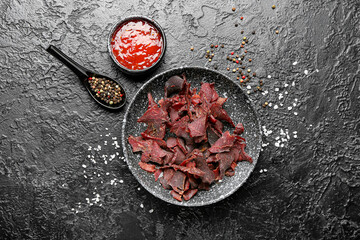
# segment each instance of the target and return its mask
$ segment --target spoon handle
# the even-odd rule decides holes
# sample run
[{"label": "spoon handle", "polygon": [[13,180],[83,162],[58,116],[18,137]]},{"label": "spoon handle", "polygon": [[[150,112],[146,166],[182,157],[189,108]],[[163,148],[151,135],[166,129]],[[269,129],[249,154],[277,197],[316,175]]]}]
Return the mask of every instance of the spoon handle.
[{"label": "spoon handle", "polygon": [[65,54],[60,50],[54,46],[52,45],[51,45],[45,50],[48,52],[58,59],[59,60],[65,65],[69,68],[82,80],[88,77],[90,75],[86,72],[90,72],[88,70],[77,63]]}]

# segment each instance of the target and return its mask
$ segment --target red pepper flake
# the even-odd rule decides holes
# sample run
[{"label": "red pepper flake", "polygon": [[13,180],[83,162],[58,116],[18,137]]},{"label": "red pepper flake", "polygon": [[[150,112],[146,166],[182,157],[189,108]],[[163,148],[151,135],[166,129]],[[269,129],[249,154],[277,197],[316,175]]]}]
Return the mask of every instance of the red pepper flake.
[{"label": "red pepper flake", "polygon": [[236,60],[236,63],[239,63],[239,60]]},{"label": "red pepper flake", "polygon": [[215,48],[218,48],[218,45],[215,45]]},{"label": "red pepper flake", "polygon": [[100,94],[102,92],[98,91],[97,93]]},{"label": "red pepper flake", "polygon": [[247,77],[244,75],[243,74],[242,79],[245,79]]},{"label": "red pepper flake", "polygon": [[234,55],[234,52],[231,52],[231,55]]},{"label": "red pepper flake", "polygon": [[241,45],[239,46],[242,48],[245,46]]},{"label": "red pepper flake", "polygon": [[240,17],[241,20],[243,20],[243,17]]}]

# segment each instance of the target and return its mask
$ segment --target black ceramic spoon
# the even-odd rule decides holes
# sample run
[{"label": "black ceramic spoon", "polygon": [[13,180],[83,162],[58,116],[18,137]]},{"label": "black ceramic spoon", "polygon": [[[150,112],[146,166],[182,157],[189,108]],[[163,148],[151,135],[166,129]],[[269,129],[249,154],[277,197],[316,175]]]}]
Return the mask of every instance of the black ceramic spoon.
[{"label": "black ceramic spoon", "polygon": [[[117,81],[108,77],[89,70],[83,67],[77,63],[53,45],[50,45],[46,50],[74,72],[79,78],[86,88],[93,99],[99,104],[103,107],[109,110],[115,110],[119,109],[125,105],[126,101],[126,94],[124,89],[121,84]],[[122,98],[119,103],[114,104],[110,104],[100,98],[96,96],[96,92],[92,90],[88,79],[93,77],[98,78],[104,78],[115,83],[119,86],[121,94],[122,94]]]}]

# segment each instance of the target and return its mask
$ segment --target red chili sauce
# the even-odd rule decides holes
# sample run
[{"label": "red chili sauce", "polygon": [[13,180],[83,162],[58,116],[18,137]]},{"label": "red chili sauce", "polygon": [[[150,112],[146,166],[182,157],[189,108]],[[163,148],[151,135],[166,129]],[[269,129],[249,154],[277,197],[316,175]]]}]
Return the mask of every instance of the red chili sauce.
[{"label": "red chili sauce", "polygon": [[161,34],[153,25],[146,21],[142,20],[129,20],[120,26],[115,32],[111,41],[112,51],[115,57],[120,64],[125,67],[131,70],[141,70],[147,68],[151,66],[157,62],[162,52],[163,44],[163,39]]}]

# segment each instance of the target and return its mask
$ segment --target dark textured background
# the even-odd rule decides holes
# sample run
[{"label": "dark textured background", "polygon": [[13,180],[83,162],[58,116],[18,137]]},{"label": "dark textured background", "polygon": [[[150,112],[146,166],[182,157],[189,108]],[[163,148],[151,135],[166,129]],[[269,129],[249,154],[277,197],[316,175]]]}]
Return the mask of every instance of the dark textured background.
[{"label": "dark textured background", "polygon": [[[231,1],[112,1],[58,0],[40,1],[2,0],[0,4],[0,66],[1,70],[0,85],[0,239],[252,239],[256,238],[299,239],[360,239],[360,202],[359,45],[360,8],[358,0],[300,1],[248,0],[235,3]],[[257,109],[263,128],[263,149],[256,167],[246,184],[230,197],[220,202],[206,207],[186,208],[174,206],[157,199],[141,188],[124,163],[120,143],[120,132],[124,110],[112,114],[98,106],[88,95],[74,74],[43,50],[51,42],[87,67],[121,80],[131,99],[139,87],[151,76],[135,81],[119,72],[107,53],[106,40],[110,28],[120,17],[140,14],[155,18],[164,28],[169,43],[163,64],[152,75],[171,68],[188,65],[215,67],[236,81],[236,75],[225,70],[235,65],[225,60],[229,51],[237,51],[243,36],[249,37],[248,56],[254,60],[249,66],[257,72],[258,78],[251,80],[250,87],[256,87],[260,78],[264,81],[264,93],[253,93],[249,96]],[[225,45],[224,49],[218,49],[211,64],[203,56],[211,43]],[[269,101],[271,107],[262,108],[264,101]],[[230,11],[234,5],[237,11]]]}]

